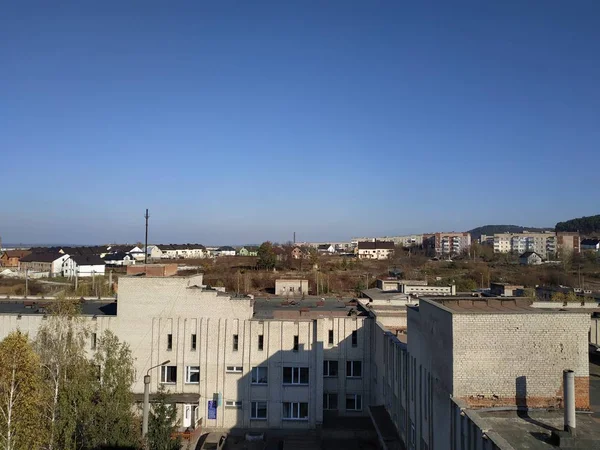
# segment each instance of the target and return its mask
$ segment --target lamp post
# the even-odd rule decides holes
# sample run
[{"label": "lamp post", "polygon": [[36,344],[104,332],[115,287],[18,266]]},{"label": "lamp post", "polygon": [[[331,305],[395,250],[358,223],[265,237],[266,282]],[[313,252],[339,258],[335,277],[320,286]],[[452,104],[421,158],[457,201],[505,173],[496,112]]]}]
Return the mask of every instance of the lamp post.
[{"label": "lamp post", "polygon": [[147,371],[147,373],[144,377],[144,394],[143,413],[142,436],[144,438],[146,438],[148,431],[149,400],[150,374],[149,374],[152,369],[163,366],[171,362],[167,360],[159,364],[151,367]]}]

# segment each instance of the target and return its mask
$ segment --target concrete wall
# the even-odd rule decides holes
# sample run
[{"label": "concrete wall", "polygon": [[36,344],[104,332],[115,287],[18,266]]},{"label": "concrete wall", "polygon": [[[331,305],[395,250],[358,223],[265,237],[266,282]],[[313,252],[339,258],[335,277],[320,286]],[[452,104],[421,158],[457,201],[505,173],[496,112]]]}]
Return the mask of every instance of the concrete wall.
[{"label": "concrete wall", "polygon": [[277,279],[275,282],[275,294],[283,296],[308,295],[309,289],[309,285],[308,280],[304,279]]},{"label": "concrete wall", "polygon": [[589,313],[557,313],[503,314],[453,314],[454,359],[453,390],[454,397],[463,399],[471,406],[492,406],[519,405],[531,407],[562,406],[562,372],[565,368],[574,370],[576,379],[576,404],[579,409],[589,409],[588,331],[590,326]]}]

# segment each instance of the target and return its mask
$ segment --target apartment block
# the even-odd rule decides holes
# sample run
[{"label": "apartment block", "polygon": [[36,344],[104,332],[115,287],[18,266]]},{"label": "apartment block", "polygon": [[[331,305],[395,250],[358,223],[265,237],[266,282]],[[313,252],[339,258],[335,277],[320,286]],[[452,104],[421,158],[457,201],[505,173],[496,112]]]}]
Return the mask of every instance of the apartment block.
[{"label": "apartment block", "polygon": [[467,232],[450,232],[446,233],[442,232],[423,235],[423,246],[431,252],[438,256],[446,255],[450,256],[459,254],[469,249],[471,245],[471,235]]},{"label": "apartment block", "polygon": [[493,237],[482,235],[481,242],[493,242],[494,253],[509,253],[513,252],[520,255],[526,252],[531,251],[536,253],[545,259],[552,258],[562,252],[571,253],[580,253],[580,238],[578,233],[554,232],[525,232],[521,233],[500,233],[493,235]]}]

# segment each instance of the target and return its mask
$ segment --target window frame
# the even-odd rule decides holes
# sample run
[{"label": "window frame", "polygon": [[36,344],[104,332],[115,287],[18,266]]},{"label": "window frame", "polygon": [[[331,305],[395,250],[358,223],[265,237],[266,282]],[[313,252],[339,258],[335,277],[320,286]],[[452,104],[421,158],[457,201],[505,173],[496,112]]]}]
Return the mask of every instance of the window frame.
[{"label": "window frame", "polygon": [[[282,420],[287,421],[309,421],[309,410],[307,402],[282,402]],[[290,416],[288,417],[285,416],[286,404],[289,405]],[[305,404],[306,411],[306,415],[301,417],[301,410]]]},{"label": "window frame", "polygon": [[225,400],[224,405],[226,408],[237,409],[241,409],[243,405],[241,400]]},{"label": "window frame", "polygon": [[[262,401],[259,400],[255,401],[251,401],[250,415],[250,419],[253,420],[267,420],[268,418],[268,402],[266,401]],[[265,412],[264,417],[259,416],[258,413],[259,409],[263,409],[263,408],[259,408],[259,404],[264,404],[264,407]]]},{"label": "window frame", "polygon": [[[362,361],[360,360],[347,360],[346,363],[346,378],[362,378]],[[358,375],[355,374],[356,371],[355,366],[357,364],[359,368],[360,366],[360,371],[359,369],[360,374]]]},{"label": "window frame", "polygon": [[294,352],[298,352],[299,350],[299,335],[294,335],[293,346],[293,350]]},{"label": "window frame", "polygon": [[351,336],[351,346],[354,348],[358,347],[358,330],[353,330]]},{"label": "window frame", "polygon": [[[176,384],[177,382],[177,366],[175,365],[162,365],[164,366],[160,366],[160,383],[163,384]],[[172,381],[168,381],[168,376],[169,370],[174,371],[174,380]]]},{"label": "window frame", "polygon": [[167,351],[172,351],[173,347],[173,337],[172,333],[168,333],[170,334],[167,334]]},{"label": "window frame", "polygon": [[196,351],[197,349],[197,334],[193,333],[192,335],[191,333],[191,351]]},{"label": "window frame", "polygon": [[[338,410],[338,406],[339,398],[338,393],[330,392],[324,392],[323,395],[323,410]],[[335,407],[331,407],[332,402],[331,398],[334,398]]]},{"label": "window frame", "polygon": [[258,349],[259,351],[263,351],[264,349],[264,336],[265,335],[262,334],[258,335]]},{"label": "window frame", "polygon": [[[339,376],[339,361],[337,360],[323,360],[323,376],[329,378],[335,378]],[[335,368],[335,374],[332,374],[332,366],[336,367]]]},{"label": "window frame", "polygon": [[[186,366],[185,384],[199,384],[200,382],[200,366]],[[191,375],[197,373],[198,375],[198,381],[190,381]]]},{"label": "window frame", "polygon": [[[254,366],[251,370],[251,384],[254,385],[268,385],[268,366]],[[263,377],[266,381],[262,382],[259,380],[263,379],[260,376],[260,370],[264,370],[266,373],[264,377]]]},{"label": "window frame", "polygon": [[232,351],[236,352],[239,351],[239,336],[238,334],[234,334],[233,336],[232,347],[233,347]]},{"label": "window frame", "polygon": [[[353,394],[346,394],[346,401],[345,405],[346,407],[346,411],[348,411],[359,412],[363,410],[362,394],[355,393]],[[353,400],[354,404],[354,408],[349,408],[348,406],[348,402]]]},{"label": "window frame", "polygon": [[334,331],[335,330],[331,329],[329,330],[328,331],[328,345],[333,346],[334,344]]},{"label": "window frame", "polygon": [[[297,385],[308,386],[310,382],[310,373],[308,367],[294,366],[284,366],[282,369],[282,384],[288,386],[293,385]],[[286,377],[285,373],[286,369],[290,369],[291,371],[290,381],[285,381]],[[302,383],[302,375],[304,372],[306,375],[306,381]]]},{"label": "window frame", "polygon": [[243,373],[243,366],[239,366],[229,365],[231,366],[226,366],[226,373]]}]

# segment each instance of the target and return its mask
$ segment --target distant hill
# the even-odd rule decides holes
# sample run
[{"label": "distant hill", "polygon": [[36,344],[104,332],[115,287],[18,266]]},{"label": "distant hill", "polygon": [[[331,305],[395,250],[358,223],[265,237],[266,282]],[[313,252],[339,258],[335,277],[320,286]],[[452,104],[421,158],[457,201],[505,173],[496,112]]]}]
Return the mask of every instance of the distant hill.
[{"label": "distant hill", "polygon": [[557,223],[556,226],[556,231],[574,232],[578,232],[583,235],[596,235],[600,234],[600,214],[592,216],[577,218]]},{"label": "distant hill", "polygon": [[525,227],[514,225],[486,225],[479,227],[475,228],[469,231],[473,240],[480,239],[482,234],[488,235],[492,235],[498,233],[519,233],[524,231],[537,232],[548,231],[552,231],[552,228],[545,228]]}]

